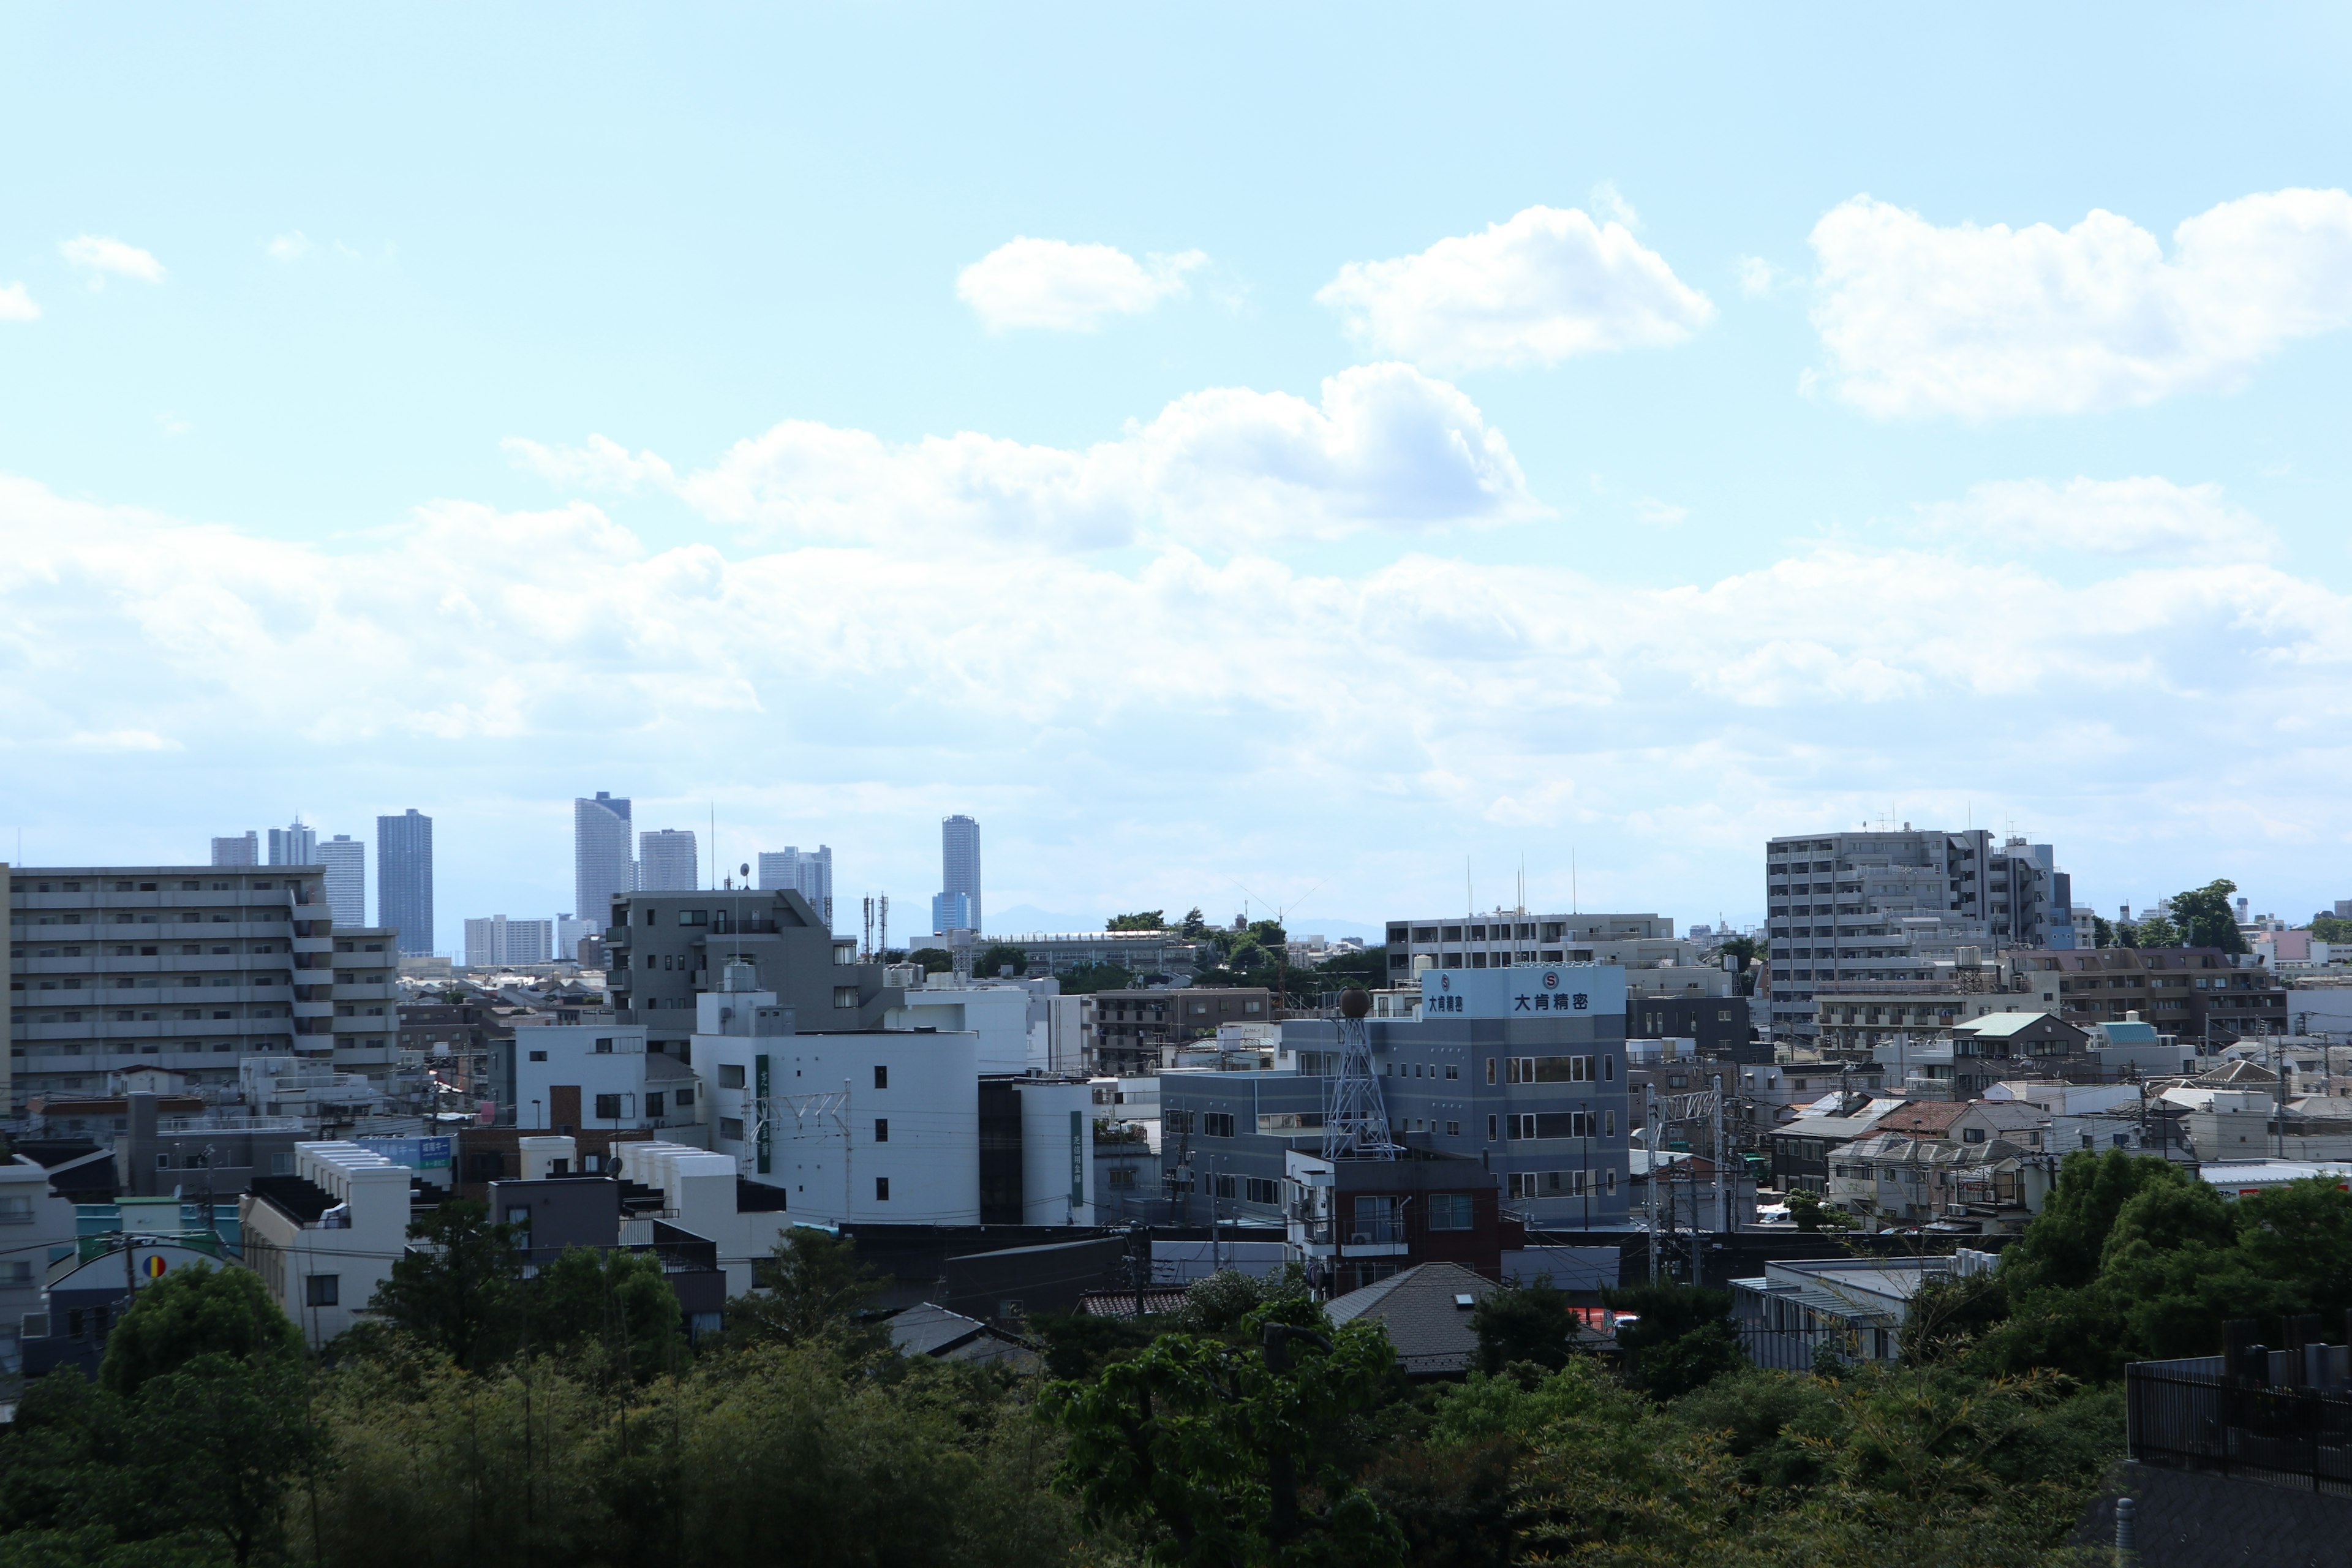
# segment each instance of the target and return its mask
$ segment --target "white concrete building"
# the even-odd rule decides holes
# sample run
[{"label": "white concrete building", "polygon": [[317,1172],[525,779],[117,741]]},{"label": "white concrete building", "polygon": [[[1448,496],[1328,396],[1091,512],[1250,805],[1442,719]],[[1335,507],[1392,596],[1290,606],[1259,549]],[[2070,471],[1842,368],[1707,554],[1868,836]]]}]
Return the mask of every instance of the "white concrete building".
[{"label": "white concrete building", "polygon": [[366,927],[365,843],[340,834],[315,843],[316,861],[322,867],[324,893],[331,917],[338,929]]},{"label": "white concrete building", "polygon": [[731,1156],[672,1142],[652,1142],[622,1145],[616,1173],[630,1182],[659,1191],[666,1200],[660,1218],[716,1244],[719,1266],[727,1277],[727,1295],[738,1296],[752,1289],[754,1264],[772,1256],[777,1240],[797,1217],[787,1208],[745,1208],[740,1202],[738,1162]]},{"label": "white concrete building", "polygon": [[679,1058],[649,1049],[645,1025],[593,1024],[533,1026],[514,1031],[516,1124],[519,1129],[567,1135],[583,1129],[600,1131],[656,1129],[682,1142],[700,1142],[705,1097],[699,1077]]},{"label": "white concrete building", "polygon": [[320,1346],[352,1326],[406,1247],[412,1175],[406,1167],[348,1142],[298,1143],[293,1175],[257,1177],[239,1205],[246,1263],[259,1276],[280,1308],[299,1325],[311,1346]]},{"label": "white concrete building", "polygon": [[25,1155],[0,1163],[0,1382],[16,1377],[22,1371],[20,1328],[25,1315],[40,1311],[52,1247],[71,1247],[77,1230],[75,1205],[51,1192],[48,1170]]}]

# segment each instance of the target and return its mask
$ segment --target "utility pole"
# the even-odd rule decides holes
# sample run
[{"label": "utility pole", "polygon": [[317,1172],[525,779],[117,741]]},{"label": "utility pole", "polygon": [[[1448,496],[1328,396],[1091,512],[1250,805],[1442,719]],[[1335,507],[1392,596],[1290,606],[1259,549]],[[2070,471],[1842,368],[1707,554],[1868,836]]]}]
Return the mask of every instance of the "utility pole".
[{"label": "utility pole", "polygon": [[1646,1081],[1643,1086],[1645,1154],[1648,1169],[1645,1185],[1645,1216],[1648,1234],[1648,1254],[1650,1282],[1654,1285],[1659,1278],[1658,1194],[1661,1178],[1658,1150],[1661,1125],[1654,1084]]}]

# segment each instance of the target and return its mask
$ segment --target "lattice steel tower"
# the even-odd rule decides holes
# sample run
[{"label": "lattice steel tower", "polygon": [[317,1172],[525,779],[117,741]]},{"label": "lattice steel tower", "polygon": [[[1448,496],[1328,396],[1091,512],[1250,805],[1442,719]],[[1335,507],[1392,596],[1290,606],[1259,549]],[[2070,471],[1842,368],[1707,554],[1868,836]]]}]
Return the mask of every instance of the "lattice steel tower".
[{"label": "lattice steel tower", "polygon": [[1400,1152],[1393,1142],[1378,1079],[1371,1064],[1366,1016],[1371,1007],[1369,992],[1352,987],[1342,994],[1339,1031],[1340,1061],[1326,1110],[1322,1158],[1328,1159],[1395,1159]]}]

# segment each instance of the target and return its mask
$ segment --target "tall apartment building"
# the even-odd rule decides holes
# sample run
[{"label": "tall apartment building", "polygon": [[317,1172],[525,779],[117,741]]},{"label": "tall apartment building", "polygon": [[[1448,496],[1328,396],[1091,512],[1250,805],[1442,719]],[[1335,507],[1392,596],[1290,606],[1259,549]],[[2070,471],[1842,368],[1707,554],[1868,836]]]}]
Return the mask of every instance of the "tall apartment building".
[{"label": "tall apartment building", "polygon": [[1997,951],[2045,947],[2058,930],[2071,942],[2071,887],[2049,846],[2033,846],[2016,837],[1996,847],[1990,830],[1914,830],[1905,829],[1776,837],[1767,845],[1767,931],[1771,945],[1769,1003],[1775,1035],[1784,1040],[1813,1040],[1815,999],[1930,977],[1930,956],[1957,957],[1961,948],[1981,942],[1987,960]]},{"label": "tall apartment building", "polygon": [[[945,934],[960,926],[940,922],[961,918],[961,928],[979,932],[983,930],[980,829],[975,818],[957,814],[942,819],[942,871],[941,892],[934,901],[933,934]],[[954,901],[960,895],[964,901],[960,905]]]},{"label": "tall apartment building", "polygon": [[1591,951],[1580,956],[1570,950],[1605,943],[1674,940],[1673,920],[1650,913],[1539,913],[1499,910],[1485,915],[1457,914],[1386,923],[1387,963],[1393,984],[1408,984],[1418,958],[1427,957],[1433,969],[1479,969],[1519,964],[1594,962]]},{"label": "tall apartment building", "polygon": [[170,1069],[203,1085],[234,1084],[240,1059],[248,1055],[332,1056],[334,1004],[329,969],[333,938],[318,877],[262,868],[53,868],[9,882],[11,1107],[21,1111],[27,1096],[100,1092],[110,1072],[142,1067]]},{"label": "tall apartment building", "polygon": [[468,919],[464,923],[465,963],[471,967],[493,967],[546,963],[552,961],[555,922],[548,921],[511,920],[499,913],[491,917]]},{"label": "tall apartment building", "polygon": [[789,889],[800,892],[823,917],[830,930],[834,918],[833,856],[829,847],[821,845],[814,851],[803,852],[792,846],[780,852],[761,852],[757,858],[758,888],[761,890]]},{"label": "tall apartment building", "polygon": [[288,828],[268,828],[267,836],[268,852],[267,864],[277,867],[311,866],[319,864],[316,855],[317,831],[303,823],[299,816]]},{"label": "tall apartment building", "polygon": [[435,952],[435,931],[432,819],[409,807],[403,816],[378,816],[379,925],[397,931],[400,953],[430,954]]},{"label": "tall apartment building", "polygon": [[696,836],[690,831],[668,829],[639,833],[638,889],[648,891],[690,891],[701,887]]},{"label": "tall apartment building", "polygon": [[211,864],[215,867],[252,866],[261,863],[258,833],[249,830],[239,836],[214,837],[211,841]]},{"label": "tall apartment building", "polygon": [[634,891],[636,886],[631,800],[599,791],[593,798],[574,798],[575,913],[601,933],[610,921],[613,898]]},{"label": "tall apartment building", "polygon": [[600,936],[605,928],[605,920],[590,920],[568,913],[558,914],[553,923],[555,957],[561,961],[575,961],[579,955],[579,943],[583,937]]},{"label": "tall apartment building", "polygon": [[331,916],[339,927],[356,928],[366,925],[365,843],[340,834],[317,843],[315,863],[322,868],[326,897]]}]

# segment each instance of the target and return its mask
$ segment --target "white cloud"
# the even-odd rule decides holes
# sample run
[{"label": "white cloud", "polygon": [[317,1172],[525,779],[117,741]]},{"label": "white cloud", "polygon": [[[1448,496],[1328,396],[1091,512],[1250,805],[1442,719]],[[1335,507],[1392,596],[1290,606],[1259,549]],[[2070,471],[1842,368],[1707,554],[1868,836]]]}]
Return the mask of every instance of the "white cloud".
[{"label": "white cloud", "polygon": [[1769,260],[1752,256],[1739,258],[1738,265],[1738,286],[1742,294],[1749,298],[1763,298],[1772,293],[1783,280],[1783,275]]},{"label": "white cloud", "polygon": [[1018,237],[964,268],[957,278],[957,293],[992,332],[1024,328],[1092,332],[1109,316],[1147,313],[1163,300],[1187,293],[1186,274],[1205,265],[1208,257],[1197,249],[1169,256],[1151,255],[1142,263],[1112,246]]},{"label": "white cloud", "polygon": [[1577,354],[1679,343],[1711,320],[1716,310],[1706,296],[1681,282],[1661,255],[1642,246],[1622,222],[1597,223],[1582,210],[1532,206],[1479,234],[1445,238],[1416,255],[1382,261],[1349,263],[1315,298],[1343,313],[1349,336],[1378,352],[1441,369],[1553,364]]},{"label": "white cloud", "polygon": [[265,247],[266,253],[274,259],[283,262],[292,262],[303,259],[314,252],[317,247],[302,231],[296,230],[275,237]]},{"label": "white cloud", "polygon": [[166,274],[163,266],[152,253],[111,237],[85,235],[60,243],[59,251],[69,263],[90,275],[91,288],[100,288],[108,275],[152,283],[161,281]]},{"label": "white cloud", "polygon": [[2276,533],[2249,512],[2225,500],[2218,484],[2183,486],[2160,477],[2146,476],[2115,480],[2076,478],[2059,487],[2040,479],[1989,482],[1973,487],[1961,500],[1921,507],[1919,518],[1925,529],[1959,543],[1990,544],[2005,551],[2062,549],[2096,555],[2174,560],[2264,560],[2275,552]]},{"label": "white cloud", "polygon": [[1837,396],[1879,417],[1948,415],[1974,419],[2144,405],[2184,390],[2234,388],[2254,364],[2290,341],[2352,323],[2352,196],[2340,190],[2288,189],[2225,202],[2179,225],[2170,260],[2155,236],[2118,215],[2096,209],[2063,233],[2049,225],[1938,227],[1919,215],[1860,195],[1830,211],[1812,230],[1821,291],[1814,312]]},{"label": "white cloud", "polygon": [[0,321],[31,321],[40,319],[41,311],[22,283],[0,285]]},{"label": "white cloud", "polygon": [[1591,212],[1602,221],[1617,223],[1630,230],[1638,232],[1642,226],[1639,215],[1612,180],[1604,180],[1596,184],[1588,194],[1588,203]]},{"label": "white cloud", "polygon": [[601,435],[578,449],[510,439],[517,459],[561,482],[589,488],[672,487],[705,516],[773,537],[859,544],[985,540],[992,546],[1051,551],[1122,547],[1144,541],[1179,542],[1218,552],[1283,538],[1333,538],[1368,530],[1411,531],[1542,517],[1506,441],[1460,390],[1402,364],[1360,365],[1325,380],[1318,403],[1285,394],[1222,387],[1185,395],[1115,438],[1081,449],[1034,446],[970,432],[896,445],[868,432],[793,420],[738,444],[710,468],[679,477],[655,453],[635,455]]}]

